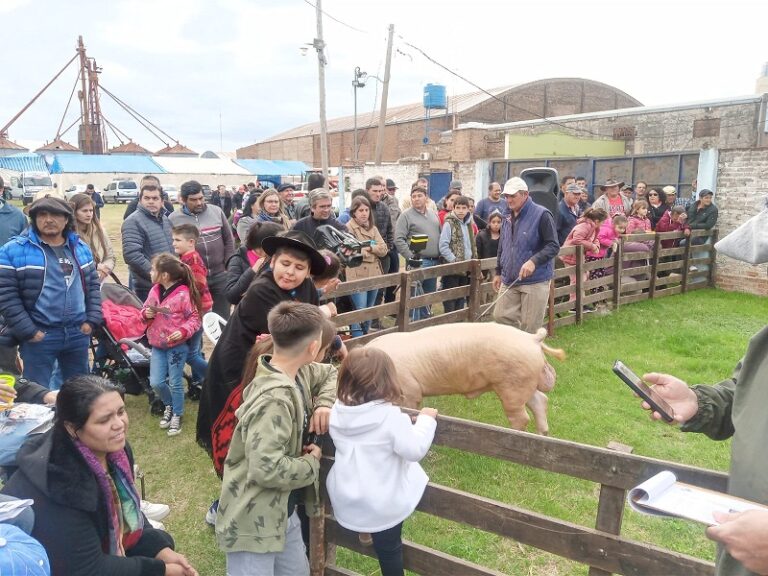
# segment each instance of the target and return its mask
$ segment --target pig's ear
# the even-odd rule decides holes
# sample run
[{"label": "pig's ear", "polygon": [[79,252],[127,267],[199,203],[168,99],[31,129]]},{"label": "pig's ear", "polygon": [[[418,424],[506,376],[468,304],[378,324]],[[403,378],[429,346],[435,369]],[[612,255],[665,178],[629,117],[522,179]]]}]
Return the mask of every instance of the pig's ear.
[{"label": "pig's ear", "polygon": [[542,392],[548,392],[553,389],[556,381],[556,371],[547,361],[542,368],[539,382],[537,389]]}]

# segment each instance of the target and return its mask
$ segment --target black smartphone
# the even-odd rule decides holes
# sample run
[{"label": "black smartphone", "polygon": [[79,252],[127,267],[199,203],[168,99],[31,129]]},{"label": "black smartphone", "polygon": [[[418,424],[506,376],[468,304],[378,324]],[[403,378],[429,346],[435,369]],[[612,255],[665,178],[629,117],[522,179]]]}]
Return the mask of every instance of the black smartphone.
[{"label": "black smartphone", "polygon": [[654,392],[648,385],[643,382],[641,378],[628,368],[623,362],[616,360],[613,367],[615,374],[622,380],[640,397],[651,406],[652,410],[659,413],[666,422],[672,422],[674,419],[674,411],[671,406]]}]

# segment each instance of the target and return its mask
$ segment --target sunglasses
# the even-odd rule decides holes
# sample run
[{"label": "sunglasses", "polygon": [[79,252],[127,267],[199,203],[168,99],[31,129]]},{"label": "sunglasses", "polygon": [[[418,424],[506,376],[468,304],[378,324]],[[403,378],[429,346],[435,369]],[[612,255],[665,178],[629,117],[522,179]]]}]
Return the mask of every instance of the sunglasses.
[{"label": "sunglasses", "polygon": [[649,193],[648,196],[656,196],[657,198],[658,194],[656,193]]}]

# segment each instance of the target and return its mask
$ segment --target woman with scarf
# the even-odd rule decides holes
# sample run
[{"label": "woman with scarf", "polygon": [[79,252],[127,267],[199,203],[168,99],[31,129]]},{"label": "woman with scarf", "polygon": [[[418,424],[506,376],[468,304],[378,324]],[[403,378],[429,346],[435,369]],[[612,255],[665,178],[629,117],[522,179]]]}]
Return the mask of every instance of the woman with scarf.
[{"label": "woman with scarf", "polygon": [[236,227],[237,233],[241,243],[245,243],[249,231],[255,222],[272,222],[281,226],[283,230],[289,230],[288,219],[284,214],[281,200],[278,193],[275,189],[271,188],[266,190],[258,196],[249,198],[243,210],[243,214],[239,219]]},{"label": "woman with scarf", "polygon": [[152,528],[140,508],[140,498],[133,478],[133,456],[127,441],[128,417],[124,403],[122,390],[107,380],[94,375],[73,377],[63,385],[56,399],[57,416],[54,427],[46,433],[30,437],[17,454],[18,469],[3,489],[5,495],[34,500],[35,525],[32,534],[45,548],[49,557],[52,576],[198,576],[185,557],[175,552],[173,539],[166,532]]},{"label": "woman with scarf", "polygon": [[110,241],[99,220],[95,213],[95,203],[92,197],[83,193],[78,193],[71,198],[69,203],[73,210],[76,221],[76,232],[91,250],[96,264],[99,280],[103,281],[115,268],[116,261],[115,254]]}]

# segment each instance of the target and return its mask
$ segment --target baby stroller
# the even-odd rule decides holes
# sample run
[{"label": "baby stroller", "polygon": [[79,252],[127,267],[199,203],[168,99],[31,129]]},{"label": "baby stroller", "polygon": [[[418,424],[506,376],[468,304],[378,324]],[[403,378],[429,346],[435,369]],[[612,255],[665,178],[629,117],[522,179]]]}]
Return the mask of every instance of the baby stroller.
[{"label": "baby stroller", "polygon": [[[139,395],[146,392],[152,415],[162,415],[164,408],[162,401],[156,396],[149,383],[151,349],[145,333],[146,326],[141,317],[142,302],[130,289],[119,283],[103,283],[101,287],[102,307],[104,322],[95,335],[96,342],[92,341],[94,364],[93,372],[120,384],[128,394]],[[185,376],[188,386],[188,396],[192,399],[199,398],[199,391],[190,387],[191,379]]]}]

